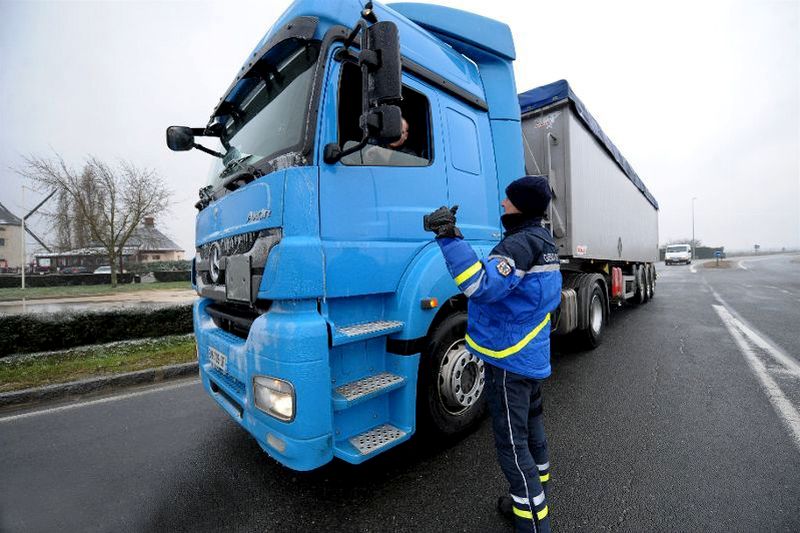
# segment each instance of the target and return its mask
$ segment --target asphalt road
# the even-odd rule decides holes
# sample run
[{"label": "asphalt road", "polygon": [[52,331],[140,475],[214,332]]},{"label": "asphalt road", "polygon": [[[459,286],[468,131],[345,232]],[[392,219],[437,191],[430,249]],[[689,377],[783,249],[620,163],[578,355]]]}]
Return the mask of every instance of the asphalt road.
[{"label": "asphalt road", "polygon": [[[655,299],[642,307],[617,310],[601,347],[590,353],[574,353],[562,348],[553,357],[554,374],[545,387],[545,415],[551,450],[552,489],[550,508],[554,531],[800,531],[800,417],[795,418],[800,407],[800,259],[777,256],[747,260],[727,270],[661,266]],[[507,523],[493,511],[496,497],[507,489],[495,462],[489,424],[454,444],[416,439],[358,467],[338,462],[304,475],[283,468],[266,456],[252,439],[206,397],[196,379],[95,401],[0,418],[0,531],[221,531],[506,531]]]}]

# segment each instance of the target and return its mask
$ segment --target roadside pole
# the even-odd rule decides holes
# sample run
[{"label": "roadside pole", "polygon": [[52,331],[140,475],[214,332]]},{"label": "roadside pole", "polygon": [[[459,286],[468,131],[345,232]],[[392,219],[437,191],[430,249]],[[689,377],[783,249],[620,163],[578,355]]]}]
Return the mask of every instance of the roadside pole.
[{"label": "roadside pole", "polygon": [[[25,261],[26,257],[25,250],[25,217],[23,216],[21,220],[21,272],[22,270],[21,279],[21,288],[23,292],[22,301],[23,299],[23,311],[24,309],[24,305],[25,297],[24,299],[25,279]],[[25,213],[25,186],[23,183],[22,188],[22,212]]]},{"label": "roadside pole", "polygon": [[696,197],[692,197],[692,232],[691,255],[691,259],[694,260],[696,255],[695,252],[696,243],[695,240],[695,212],[694,208]]}]

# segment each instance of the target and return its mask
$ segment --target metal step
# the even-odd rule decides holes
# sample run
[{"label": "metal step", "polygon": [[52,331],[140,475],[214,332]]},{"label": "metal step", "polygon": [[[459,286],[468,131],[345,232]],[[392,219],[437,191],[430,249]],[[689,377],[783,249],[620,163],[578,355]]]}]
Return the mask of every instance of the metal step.
[{"label": "metal step", "polygon": [[332,341],[334,346],[378,336],[387,335],[402,330],[404,323],[399,321],[380,320],[341,327],[335,327]]},{"label": "metal step", "polygon": [[383,424],[353,437],[349,439],[350,444],[362,455],[368,455],[401,439],[406,436],[406,432],[390,424]]},{"label": "metal step", "polygon": [[339,410],[347,408],[355,404],[378,395],[400,387],[405,383],[405,378],[388,372],[382,372],[382,373],[366,377],[340,386],[334,389],[334,409]]}]

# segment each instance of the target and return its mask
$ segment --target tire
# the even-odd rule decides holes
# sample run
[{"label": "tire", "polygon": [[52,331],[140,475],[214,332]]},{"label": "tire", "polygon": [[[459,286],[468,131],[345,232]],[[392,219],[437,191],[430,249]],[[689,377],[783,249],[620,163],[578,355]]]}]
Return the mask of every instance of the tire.
[{"label": "tire", "polygon": [[467,316],[466,312],[457,312],[444,319],[429,336],[430,342],[420,361],[417,396],[418,418],[421,427],[443,436],[456,436],[467,432],[479,423],[486,413],[485,374],[482,361],[467,351],[465,339]]},{"label": "tire", "polygon": [[649,275],[649,296],[651,299],[654,297],[656,284],[656,269],[654,264],[650,264],[648,267]]},{"label": "tire", "polygon": [[636,269],[636,274],[635,278],[636,282],[636,290],[634,298],[634,302],[640,305],[647,302],[646,277],[644,266],[637,266]]},{"label": "tire", "polygon": [[642,266],[643,272],[644,286],[645,298],[645,302],[649,302],[652,296],[652,291],[651,293],[652,286],[652,282],[650,266],[646,264]]},{"label": "tire", "polygon": [[597,347],[601,344],[603,335],[606,325],[607,318],[604,292],[598,281],[595,281],[589,294],[588,309],[588,317],[586,329],[580,329],[575,332],[575,339],[577,344],[581,347],[587,349],[593,349]]}]

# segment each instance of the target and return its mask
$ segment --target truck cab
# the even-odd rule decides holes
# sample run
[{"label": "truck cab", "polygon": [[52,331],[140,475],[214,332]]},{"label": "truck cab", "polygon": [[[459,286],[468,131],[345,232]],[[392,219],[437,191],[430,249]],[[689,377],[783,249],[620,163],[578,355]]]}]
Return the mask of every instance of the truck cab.
[{"label": "truck cab", "polygon": [[[199,148],[218,158],[210,182],[199,194],[193,284],[200,297],[193,308],[201,379],[209,395],[256,439],[269,456],[296,470],[314,469],[336,457],[357,464],[409,438],[420,423],[446,435],[471,428],[483,415],[483,363],[465,348],[466,306],[430,233],[423,231],[422,216],[442,205],[460,204],[459,224],[466,238],[485,256],[500,238],[501,191],[524,172],[518,107],[511,63],[515,54],[510,31],[504,24],[453,9],[412,4],[374,5],[351,0],[297,0],[260,41],[203,128],[169,128],[168,143],[175,150]],[[397,97],[389,103],[399,108],[403,130],[381,140],[380,126],[365,140],[365,122],[380,118],[370,101],[371,115],[363,109],[364,93],[395,73],[375,74],[362,60],[380,23],[391,23],[398,35]],[[391,43],[379,51],[387,62]]]}]

